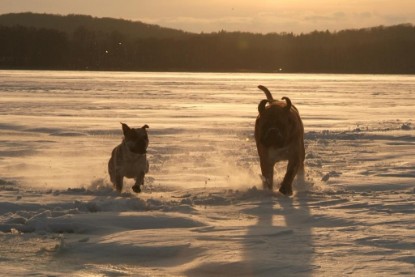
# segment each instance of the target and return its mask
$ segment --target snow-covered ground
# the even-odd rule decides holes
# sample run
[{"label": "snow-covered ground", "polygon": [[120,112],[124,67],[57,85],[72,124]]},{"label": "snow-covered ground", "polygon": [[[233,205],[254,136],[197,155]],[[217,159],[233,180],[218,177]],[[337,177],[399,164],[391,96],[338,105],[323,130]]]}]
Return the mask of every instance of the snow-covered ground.
[{"label": "snow-covered ground", "polygon": [[[13,71],[0,71],[0,274],[11,276],[231,276],[371,276],[414,276],[415,270],[415,76],[234,74]],[[300,111],[305,127],[307,181],[294,184],[295,194],[291,198],[262,190],[253,131],[258,102],[265,97],[256,87],[260,84],[267,86],[276,98],[288,95]],[[143,192],[138,195],[131,191],[132,181],[127,181],[121,196],[112,190],[106,169],[111,150],[122,140],[120,121],[136,128],[148,123],[150,169]],[[285,164],[277,165],[277,181],[281,177]]]}]

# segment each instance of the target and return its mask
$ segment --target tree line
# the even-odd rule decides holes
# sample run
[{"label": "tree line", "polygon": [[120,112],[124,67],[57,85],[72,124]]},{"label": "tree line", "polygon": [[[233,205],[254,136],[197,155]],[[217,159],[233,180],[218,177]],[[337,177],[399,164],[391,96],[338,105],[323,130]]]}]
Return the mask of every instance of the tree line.
[{"label": "tree line", "polygon": [[182,37],[191,33],[169,28],[161,27],[157,25],[148,24],[138,21],[133,21],[121,19],[107,18],[100,18],[84,15],[71,14],[65,16],[52,14],[26,13],[12,13],[0,15],[0,26],[20,26],[31,27],[39,29],[53,29],[71,34],[81,26],[96,33],[105,33],[118,32],[129,37],[142,38],[154,37],[155,38],[163,38]]},{"label": "tree line", "polygon": [[161,71],[233,72],[276,72],[299,73],[368,73],[391,74],[415,74],[415,28],[411,23],[387,27],[383,26],[378,27],[334,32],[324,31],[317,31],[305,34],[282,33],[260,34],[237,32],[221,32],[205,34],[189,34],[177,36],[157,37],[148,36],[140,37],[114,30],[110,32],[103,32],[80,26],[70,32],[49,28],[41,28],[17,25],[8,26],[0,25],[0,69],[39,69]]}]

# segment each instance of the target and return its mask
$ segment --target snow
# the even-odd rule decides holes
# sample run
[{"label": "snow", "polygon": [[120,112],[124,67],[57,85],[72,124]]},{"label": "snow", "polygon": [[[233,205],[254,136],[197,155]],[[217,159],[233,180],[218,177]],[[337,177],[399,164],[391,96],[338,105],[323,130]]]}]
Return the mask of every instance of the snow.
[{"label": "snow", "polygon": [[[415,275],[415,123],[413,119],[415,104],[415,76],[378,75],[324,75],[153,73],[37,71],[0,71],[1,80],[0,91],[0,267],[2,274],[14,276],[40,275],[59,276],[335,276],[343,275],[364,276]],[[265,97],[256,87],[260,84],[268,86],[276,99],[288,95],[300,111],[305,126],[306,160],[306,182],[294,184],[295,193],[293,198],[262,190],[253,131],[258,102]],[[148,123],[150,170],[142,193],[137,195],[130,189],[134,181],[128,180],[121,195],[110,186],[106,166],[112,149],[120,142],[122,134],[119,122],[125,122],[134,128]],[[286,165],[277,165],[277,181]]]}]

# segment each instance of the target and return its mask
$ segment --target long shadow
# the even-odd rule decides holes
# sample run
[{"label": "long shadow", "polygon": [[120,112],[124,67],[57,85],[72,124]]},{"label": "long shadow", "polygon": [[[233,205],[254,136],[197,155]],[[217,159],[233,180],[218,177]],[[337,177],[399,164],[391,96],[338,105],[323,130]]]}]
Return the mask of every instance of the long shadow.
[{"label": "long shadow", "polygon": [[291,198],[282,196],[272,197],[265,197],[250,211],[257,216],[257,223],[248,228],[247,234],[244,246],[246,266],[244,275],[249,276],[311,276],[314,267],[312,263],[313,253],[313,246],[311,225],[306,222],[310,222],[310,214],[306,195],[301,195]]}]

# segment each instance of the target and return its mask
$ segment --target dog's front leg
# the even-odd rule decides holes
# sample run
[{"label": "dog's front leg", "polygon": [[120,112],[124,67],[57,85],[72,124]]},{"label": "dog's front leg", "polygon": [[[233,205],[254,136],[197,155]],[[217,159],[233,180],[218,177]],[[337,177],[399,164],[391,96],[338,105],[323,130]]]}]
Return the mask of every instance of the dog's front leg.
[{"label": "dog's front leg", "polygon": [[282,194],[289,196],[291,196],[293,193],[292,187],[292,183],[300,167],[300,165],[299,161],[289,161],[287,166],[287,170],[283,180],[281,184],[281,186],[279,190]]},{"label": "dog's front leg", "polygon": [[116,182],[114,184],[116,189],[119,193],[121,193],[123,186],[123,176],[119,174],[116,174],[115,179],[114,181]]},{"label": "dog's front leg", "polygon": [[141,186],[144,185],[144,178],[145,174],[142,170],[139,175],[135,178],[135,184],[132,188],[134,192],[139,193],[141,192]]},{"label": "dog's front leg", "polygon": [[268,156],[266,155],[260,157],[260,164],[262,176],[263,186],[264,189],[267,189],[272,190],[273,188],[274,167],[274,164],[270,162],[269,163]]},{"label": "dog's front leg", "polygon": [[261,168],[263,179],[263,185],[264,189],[274,190],[273,189],[273,182],[274,170],[274,166],[272,165],[267,164],[262,167]]},{"label": "dog's front leg", "polygon": [[274,163],[271,162],[269,158],[268,151],[263,145],[257,142],[257,150],[259,155],[261,172],[262,174],[262,178],[263,188],[266,189],[272,190],[273,188]]}]

